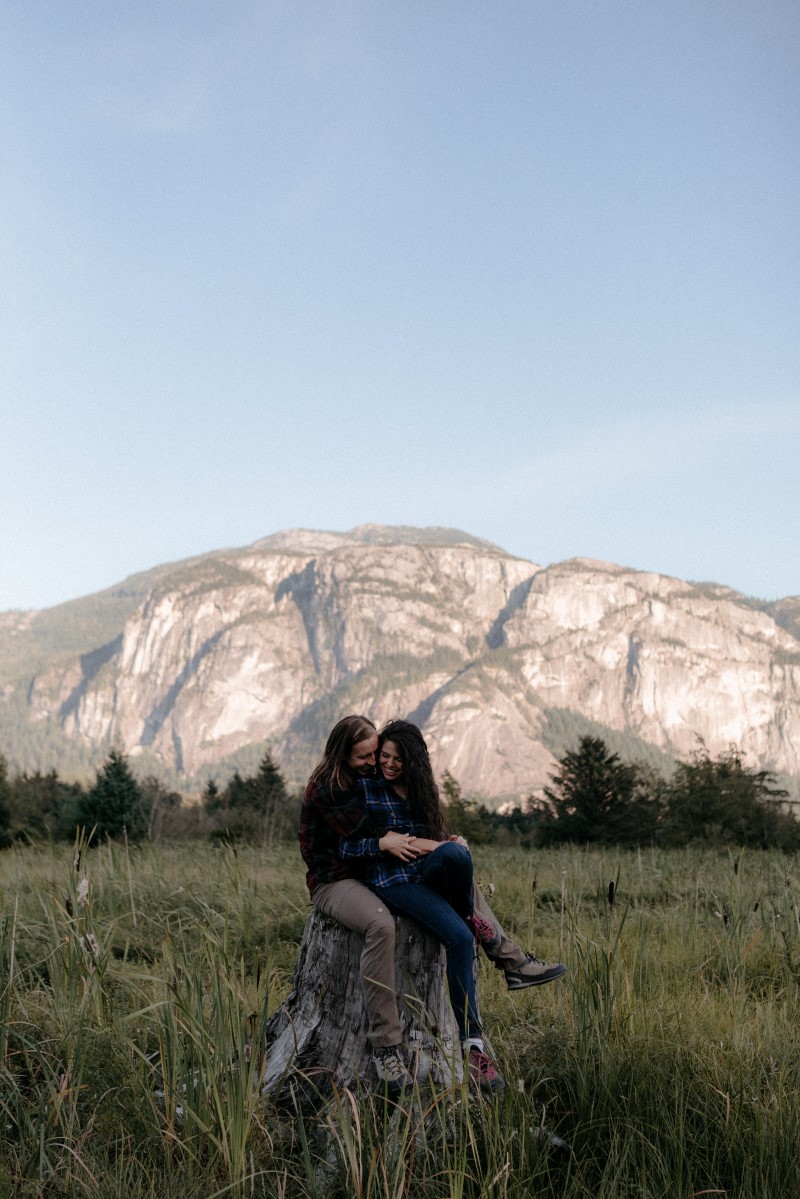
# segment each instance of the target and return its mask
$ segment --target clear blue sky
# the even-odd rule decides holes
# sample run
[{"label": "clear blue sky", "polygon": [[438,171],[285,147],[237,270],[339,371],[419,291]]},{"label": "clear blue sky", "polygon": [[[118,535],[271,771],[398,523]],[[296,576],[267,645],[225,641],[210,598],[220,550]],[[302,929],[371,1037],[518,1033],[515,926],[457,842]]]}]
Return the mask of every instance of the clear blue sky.
[{"label": "clear blue sky", "polygon": [[342,529],[364,522],[455,525],[543,564],[581,554],[694,579],[714,579],[763,598],[800,593],[800,9],[794,1],[574,2],[567,0],[357,0],[264,2],[23,0],[0,12],[0,609],[47,606],[107,586],[138,569],[297,526]]}]

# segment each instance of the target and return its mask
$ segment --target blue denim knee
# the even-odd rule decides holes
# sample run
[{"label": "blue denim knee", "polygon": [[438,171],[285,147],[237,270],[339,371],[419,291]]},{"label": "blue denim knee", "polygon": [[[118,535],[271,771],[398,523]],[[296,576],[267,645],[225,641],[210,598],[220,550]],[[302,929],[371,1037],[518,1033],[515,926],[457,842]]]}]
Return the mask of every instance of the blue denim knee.
[{"label": "blue denim knee", "polygon": [[472,914],[473,906],[472,895],[473,873],[472,858],[467,849],[454,842],[445,842],[423,860],[421,871],[421,881],[441,895],[450,903],[463,919]]}]

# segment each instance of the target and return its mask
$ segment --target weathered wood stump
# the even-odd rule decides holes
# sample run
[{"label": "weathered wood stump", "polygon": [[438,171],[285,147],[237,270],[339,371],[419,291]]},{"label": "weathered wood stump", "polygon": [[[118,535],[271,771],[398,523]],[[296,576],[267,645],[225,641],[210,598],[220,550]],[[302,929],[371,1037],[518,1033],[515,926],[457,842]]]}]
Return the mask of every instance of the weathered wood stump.
[{"label": "weathered wood stump", "polygon": [[[267,1059],[261,1094],[277,1097],[289,1082],[299,1082],[304,1092],[315,1089],[322,1097],[334,1086],[338,1089],[360,1085],[371,1088],[375,1085],[359,969],[364,938],[316,911],[308,918],[293,976],[291,992],[267,1027]],[[445,954],[441,944],[413,923],[398,917],[396,941],[396,985],[405,1045],[411,1048],[418,1080],[431,1076],[445,1084],[462,1077],[458,1033],[446,987]]]}]

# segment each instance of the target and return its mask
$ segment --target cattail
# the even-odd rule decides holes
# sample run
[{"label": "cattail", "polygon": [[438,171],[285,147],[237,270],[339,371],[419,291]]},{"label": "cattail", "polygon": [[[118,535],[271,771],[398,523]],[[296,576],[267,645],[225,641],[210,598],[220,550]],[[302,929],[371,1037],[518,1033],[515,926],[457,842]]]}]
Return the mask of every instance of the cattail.
[{"label": "cattail", "polygon": [[738,858],[733,861],[733,867],[734,875],[738,876],[739,868],[739,860]]},{"label": "cattail", "polygon": [[85,935],[85,939],[82,935],[80,941],[81,947],[88,951],[93,960],[92,969],[95,962],[99,962],[101,955],[101,949],[98,941],[94,934],[90,932]]},{"label": "cattail", "polygon": [[534,876],[531,886],[531,890],[533,895],[535,896],[537,891],[537,887],[538,883],[537,876]]},{"label": "cattail", "polygon": [[607,897],[609,906],[613,908],[615,903],[616,891],[615,881],[611,880],[608,885]]},{"label": "cattail", "polygon": [[66,897],[65,906],[66,910],[69,917],[72,918],[74,913],[73,905],[69,896]]},{"label": "cattail", "polygon": [[88,904],[89,892],[89,882],[88,877],[84,877],[80,882],[77,889],[76,898],[79,907],[86,907]]}]

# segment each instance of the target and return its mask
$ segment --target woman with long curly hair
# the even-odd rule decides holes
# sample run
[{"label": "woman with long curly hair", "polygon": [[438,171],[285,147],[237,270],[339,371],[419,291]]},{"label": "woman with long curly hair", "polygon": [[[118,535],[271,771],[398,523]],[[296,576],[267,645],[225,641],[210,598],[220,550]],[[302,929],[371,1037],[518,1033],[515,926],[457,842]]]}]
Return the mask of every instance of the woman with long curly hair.
[{"label": "woman with long curly hair", "polygon": [[[483,1089],[499,1093],[504,1087],[503,1079],[484,1047],[475,986],[474,949],[476,939],[490,947],[498,945],[501,938],[494,926],[473,910],[473,864],[464,838],[447,835],[443,810],[435,783],[426,744],[418,727],[404,720],[395,720],[386,725],[379,734],[378,757],[379,777],[358,779],[355,796],[362,802],[377,835],[343,837],[339,851],[343,860],[361,861],[366,883],[395,915],[408,916],[445,945],[449,991],[471,1078]],[[388,843],[382,839],[386,833],[400,834],[402,838]]]}]

